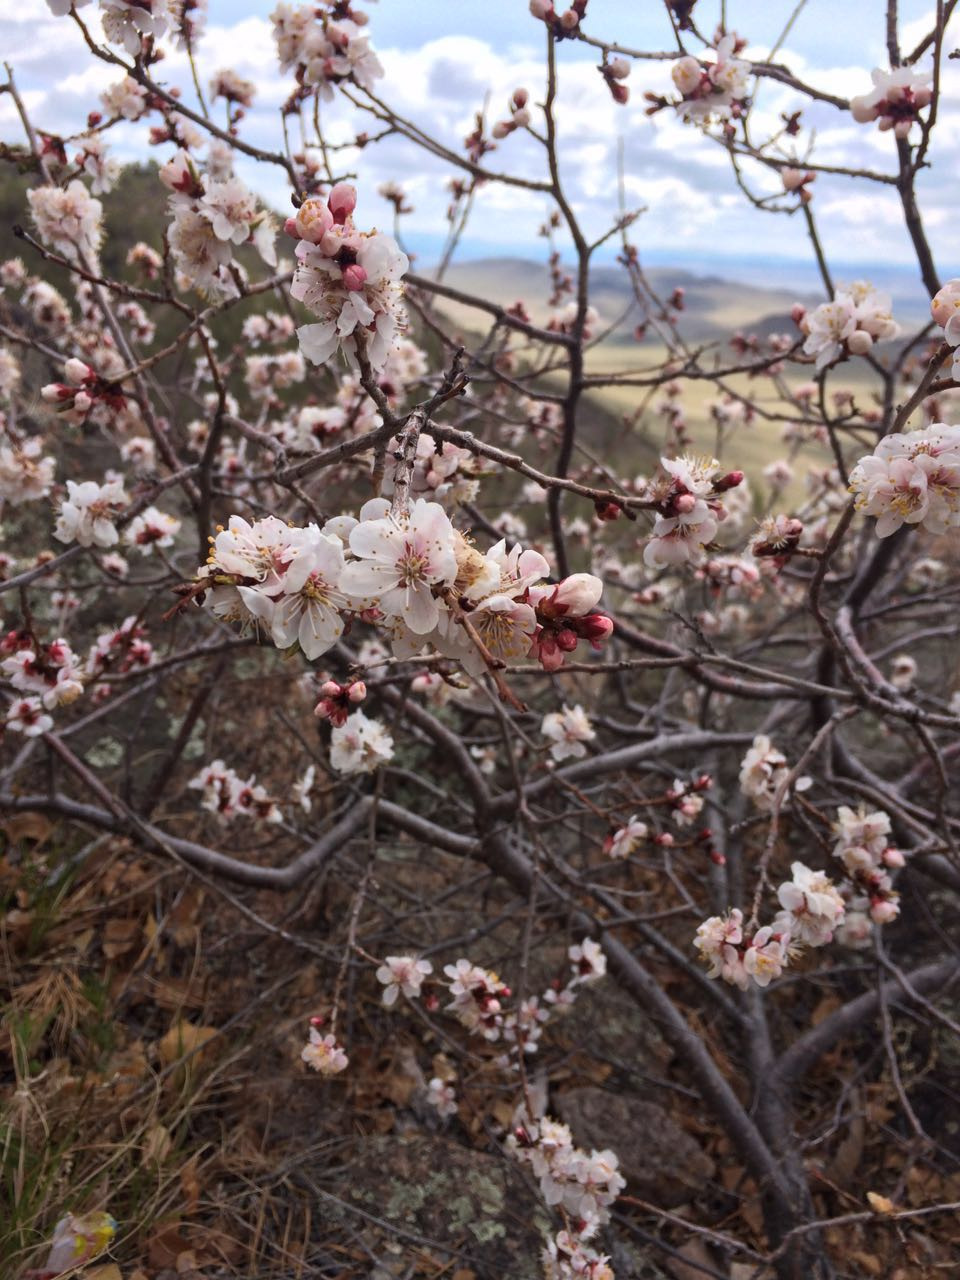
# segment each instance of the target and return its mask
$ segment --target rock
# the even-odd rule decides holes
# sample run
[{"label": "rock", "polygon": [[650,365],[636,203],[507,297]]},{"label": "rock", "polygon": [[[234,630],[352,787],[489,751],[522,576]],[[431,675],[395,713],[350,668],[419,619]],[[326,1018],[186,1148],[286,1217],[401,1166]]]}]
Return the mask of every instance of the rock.
[{"label": "rock", "polygon": [[405,1254],[410,1250],[421,1252],[427,1246],[401,1234],[401,1230],[459,1251],[456,1257],[435,1251],[455,1268],[474,1271],[479,1280],[541,1280],[540,1252],[551,1229],[550,1216],[517,1164],[469,1149],[447,1139],[424,1135],[401,1137],[390,1135],[358,1139],[352,1144],[335,1183],[326,1184],[347,1205],[324,1199],[323,1213],[359,1230],[369,1244],[378,1229],[366,1218],[349,1213],[348,1204],[399,1229],[393,1241]]},{"label": "rock", "polygon": [[680,1127],[660,1105],[637,1098],[613,1093],[594,1087],[584,1087],[566,1091],[557,1097],[556,1106],[561,1118],[569,1125],[576,1143],[588,1149],[611,1149],[619,1156],[621,1172],[627,1181],[626,1192],[664,1207],[674,1207],[691,1198],[715,1173],[715,1164],[695,1140]]}]

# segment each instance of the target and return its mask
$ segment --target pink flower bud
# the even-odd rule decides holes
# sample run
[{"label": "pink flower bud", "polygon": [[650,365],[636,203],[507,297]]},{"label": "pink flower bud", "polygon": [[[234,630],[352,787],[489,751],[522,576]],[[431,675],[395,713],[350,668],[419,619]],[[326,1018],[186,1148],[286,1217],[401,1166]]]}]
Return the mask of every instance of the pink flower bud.
[{"label": "pink flower bud", "polygon": [[283,227],[284,233],[293,238],[299,240],[300,234],[298,229],[296,217],[292,216],[285,219]]},{"label": "pink flower bud", "polygon": [[530,0],[529,6],[530,12],[535,18],[545,20],[549,17],[555,16],[551,0]]},{"label": "pink flower bud", "polygon": [[82,385],[91,375],[92,371],[88,365],[83,361],[77,358],[70,358],[65,362],[64,371],[66,377],[69,382],[77,386]]},{"label": "pink flower bud", "polygon": [[902,851],[894,847],[890,847],[883,851],[882,859],[885,865],[893,869],[897,869],[902,868],[905,864],[905,857]]},{"label": "pink flower bud", "polygon": [[494,124],[491,130],[492,137],[497,140],[501,140],[508,136],[514,129],[512,122],[500,121]]},{"label": "pink flower bud", "polygon": [[586,573],[578,573],[569,576],[557,586],[553,595],[553,603],[558,607],[558,613],[574,617],[582,616],[591,610],[599,601],[603,588],[602,581],[593,575]]},{"label": "pink flower bud", "polygon": [[855,355],[864,355],[873,347],[873,338],[869,333],[863,330],[855,330],[847,340],[847,345],[850,352]]},{"label": "pink flower bud", "polygon": [[350,291],[358,291],[362,288],[367,278],[367,272],[358,262],[345,268],[343,272],[343,281],[346,288]]},{"label": "pink flower bud", "polygon": [[578,14],[572,9],[569,9],[560,16],[560,26],[566,31],[573,31],[578,27],[580,19]]},{"label": "pink flower bud", "polygon": [[528,91],[524,88],[517,88],[512,95],[512,104],[514,108],[518,110],[524,108],[527,104],[529,97]]},{"label": "pink flower bud", "polygon": [[92,407],[93,399],[87,392],[81,390],[75,394],[73,406],[75,411],[84,414]]},{"label": "pink flower bud", "polygon": [[614,625],[611,617],[598,613],[593,613],[585,616],[577,621],[577,627],[580,635],[596,648],[612,634]]},{"label": "pink flower bud", "polygon": [[806,309],[802,304],[796,303],[791,309],[791,317],[795,324],[800,325],[806,315]]},{"label": "pink flower bud", "polygon": [[888,900],[873,900],[871,904],[869,913],[872,920],[878,924],[885,924],[895,920],[899,913],[899,908],[896,902]]},{"label": "pink flower bud", "polygon": [[609,502],[599,502],[595,504],[595,511],[598,519],[605,522],[613,521],[619,519],[622,513],[622,509],[617,503]]},{"label": "pink flower bud", "polygon": [[364,700],[367,692],[364,681],[354,681],[348,688],[347,695],[350,702],[358,703]]},{"label": "pink flower bud", "polygon": [[342,182],[335,185],[330,192],[327,203],[334,220],[338,224],[342,225],[355,209],[357,201],[357,193],[355,188],[350,184]]},{"label": "pink flower bud", "polygon": [[614,57],[607,63],[607,74],[615,79],[620,80],[626,79],[629,75],[631,70],[631,65],[627,59],[620,57]]},{"label": "pink flower bud", "polygon": [[730,472],[714,481],[713,486],[714,492],[719,493],[725,492],[742,484],[744,480],[744,472],[737,470]]},{"label": "pink flower bud", "polygon": [[576,649],[578,642],[578,638],[577,633],[567,628],[565,628],[557,633],[556,642],[558,648],[564,652],[572,652]]},{"label": "pink flower bud", "polygon": [[51,383],[43,386],[40,393],[43,400],[48,403],[55,403],[71,397],[73,393],[70,388],[61,383]]},{"label": "pink flower bud", "polygon": [[696,507],[697,499],[693,494],[686,493],[680,495],[675,499],[674,508],[679,514],[685,514],[690,512]]},{"label": "pink flower bud", "polygon": [[327,698],[336,698],[341,694],[342,690],[340,685],[334,681],[327,681],[321,687],[320,692]]}]

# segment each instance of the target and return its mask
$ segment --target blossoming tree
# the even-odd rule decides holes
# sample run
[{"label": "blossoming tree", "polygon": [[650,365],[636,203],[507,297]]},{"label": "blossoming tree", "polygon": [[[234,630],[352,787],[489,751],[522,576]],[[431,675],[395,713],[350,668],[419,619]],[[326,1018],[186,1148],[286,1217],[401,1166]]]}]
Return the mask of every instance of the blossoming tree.
[{"label": "blossoming tree", "polygon": [[[289,894],[336,866],[352,905],[324,946],[327,1004],[304,1012],[305,1064],[340,1081],[352,1070],[343,1016],[347,972],[397,1017],[415,1007],[445,1018],[449,1042],[500,1072],[516,1103],[511,1123],[487,1130],[535,1179],[556,1223],[541,1257],[547,1278],[612,1277],[616,1233],[635,1221],[708,1241],[719,1257],[786,1280],[846,1274],[830,1224],[884,1216],[898,1227],[941,1207],[824,1201],[815,1155],[851,1096],[818,1080],[829,1104],[810,1120],[807,1079],[842,1040],[881,1031],[883,1053],[865,1069],[892,1079],[908,1135],[926,1139],[901,1078],[891,1008],[957,1033],[943,995],[960,970],[947,925],[960,884],[960,814],[951,782],[960,725],[955,663],[960,429],[955,423],[960,281],[940,279],[915,191],[935,133],[951,0],[913,50],[901,47],[895,3],[887,6],[888,69],[873,70],[873,91],[845,100],[802,80],[775,57],[750,57],[750,31],[700,26],[699,4],[669,0],[670,50],[632,50],[593,26],[586,1],[531,0],[529,23],[545,49],[542,82],[517,88],[493,124],[483,109],[459,151],[394,110],[366,16],[345,0],[278,5],[271,17],[280,69],[290,77],[273,150],[248,142],[242,122],[258,87],[225,68],[208,87],[170,82],[160,57],[172,41],[194,59],[205,17],[199,0],[99,0],[47,0],[117,78],[69,137],[39,132],[9,71],[22,136],[2,149],[31,179],[16,253],[0,263],[0,490],[4,520],[0,806],[131,839],[141,849],[236,895]],[[684,335],[682,289],[663,298],[644,269],[642,222],[628,207],[592,241],[565,186],[564,138],[556,116],[565,41],[589,48],[615,104],[626,103],[652,62],[670,64],[673,90],[645,94],[652,126],[672,115],[722,153],[756,212],[802,219],[823,289],[818,306],[797,305],[783,333],[696,345]],[[632,1197],[615,1149],[587,1149],[552,1111],[549,1048],[555,1027],[602,982],[618,984],[670,1046],[670,1075],[721,1130],[763,1208],[757,1236],[733,1233],[699,1200],[687,1219]],[[894,319],[890,298],[868,282],[836,283],[817,230],[816,178],[895,189],[932,318],[913,330]],[[500,301],[454,287],[446,277],[478,193],[498,185],[545,201],[552,297]],[[419,270],[394,236],[373,228],[350,156],[389,135],[450,169],[450,240],[439,268]],[[513,941],[474,956],[424,906],[412,931],[394,908],[384,841],[415,847],[425,866],[459,863],[504,893]],[[103,271],[103,206],[118,174],[110,132],[142,118],[151,124],[163,239],[134,246],[120,275]],[[595,363],[608,335],[593,304],[591,263],[615,239],[637,339],[625,369]],[[889,137],[874,167],[823,165],[801,114],[811,100]],[[636,396],[615,451],[598,449],[596,397],[613,385]],[[765,80],[788,87],[796,108],[769,137],[753,128],[752,100]],[[685,401],[707,384],[716,447],[697,452]],[[317,107],[336,99],[351,106],[355,138],[333,145]],[[427,1099],[444,1123],[457,1122],[456,1076],[431,1078]],[[540,147],[540,173],[511,171],[511,137],[524,132]],[[752,462],[758,432],[783,440],[782,457],[757,475]],[[399,175],[382,190],[400,218],[413,217]],[[47,1274],[58,1274],[74,1228],[63,1219]],[[643,476],[625,459],[643,444],[660,458]],[[237,173],[257,164],[270,205]],[[223,323],[236,315],[243,337],[228,344]]]}]

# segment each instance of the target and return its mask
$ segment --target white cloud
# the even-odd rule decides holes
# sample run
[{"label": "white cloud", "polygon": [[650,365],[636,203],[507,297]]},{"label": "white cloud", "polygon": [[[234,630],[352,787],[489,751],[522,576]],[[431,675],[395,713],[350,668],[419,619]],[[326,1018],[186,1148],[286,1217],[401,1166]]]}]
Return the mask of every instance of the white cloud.
[{"label": "white cloud", "polygon": [[[670,86],[668,61],[635,62],[627,107],[615,105],[597,69],[597,52],[570,41],[559,47],[560,91],[557,107],[564,185],[592,240],[602,235],[617,212],[616,156],[623,146],[628,201],[648,206],[635,234],[642,253],[808,254],[801,218],[767,217],[740,199],[725,151],[667,110],[648,118],[643,91],[664,92]],[[544,95],[541,33],[515,0],[493,0],[504,19],[476,23],[473,13],[437,0],[417,0],[416,22],[400,23],[397,13],[371,10],[371,34],[386,71],[381,94],[397,111],[457,154],[486,98],[488,124],[505,117],[510,92],[523,85],[535,105]],[[65,133],[77,127],[118,72],[90,61],[73,21],[52,18],[43,0],[0,0],[0,42],[15,65],[31,113],[44,129]],[[204,87],[215,69],[229,66],[257,84],[257,101],[242,125],[244,139],[273,151],[283,148],[279,110],[294,86],[292,77],[279,75],[267,11],[247,0],[211,0],[211,24],[197,56]],[[424,243],[446,232],[447,184],[456,167],[395,135],[367,148],[348,147],[335,153],[338,171],[356,175],[364,219],[389,226],[391,210],[374,192],[388,178],[403,184],[417,210],[403,228]],[[892,189],[820,176],[814,186],[814,208],[826,245],[842,260],[911,261]],[[884,60],[882,2],[857,8],[876,10],[869,25],[845,12],[831,20],[830,37],[816,21],[798,22],[779,58],[812,84],[843,97],[868,88],[870,65]],[[755,138],[780,130],[782,114],[804,105],[804,125],[817,131],[815,158],[826,164],[894,171],[894,141],[871,126],[860,126],[828,103],[806,104],[786,85],[765,81],[751,120]],[[480,190],[467,241],[542,257],[544,243],[536,236],[548,204],[546,194],[489,185]],[[939,135],[921,182],[935,248],[952,254],[952,146],[960,141],[960,68],[946,63]],[[540,180],[546,176],[543,146],[527,135],[513,134],[484,160],[490,168]],[[321,107],[326,137],[337,146],[353,142],[358,131],[379,132],[379,122],[339,102]],[[239,161],[239,172],[279,209],[289,207],[283,169]],[[761,7],[741,5],[733,17],[747,34],[773,41],[777,26],[774,1]],[[919,0],[902,0],[905,49],[929,29],[930,5]],[[183,88],[185,103],[194,101],[186,55],[172,47],[157,73]],[[598,0],[591,7],[592,30],[615,33],[621,0]],[[143,154],[144,125],[117,130],[116,153],[125,160]],[[775,192],[779,184],[770,172],[748,164],[744,173],[760,195]],[[654,47],[662,47],[662,14],[645,29],[639,6],[630,20]],[[8,99],[0,99],[0,134],[17,142],[18,124]],[[418,29],[431,35],[415,47],[404,47],[404,38]],[[292,120],[293,149],[302,145]],[[92,20],[97,10],[91,5],[81,13]]]}]

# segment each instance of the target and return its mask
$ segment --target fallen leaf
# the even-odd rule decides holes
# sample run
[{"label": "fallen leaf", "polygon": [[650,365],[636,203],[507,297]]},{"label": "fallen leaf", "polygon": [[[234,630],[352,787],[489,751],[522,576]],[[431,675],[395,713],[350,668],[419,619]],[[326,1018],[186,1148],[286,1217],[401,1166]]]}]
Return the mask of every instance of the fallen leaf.
[{"label": "fallen leaf", "polygon": [[142,929],[139,919],[123,919],[111,918],[107,922],[103,932],[102,950],[107,959],[113,959],[131,950],[138,944]]},{"label": "fallen leaf", "polygon": [[53,828],[51,823],[42,813],[24,812],[6,820],[3,824],[2,829],[12,843],[22,839],[27,839],[41,842],[47,839]]},{"label": "fallen leaf", "polygon": [[195,1025],[185,1020],[180,1020],[174,1024],[157,1045],[157,1051],[164,1064],[169,1065],[189,1054],[199,1057],[209,1056],[209,1052],[204,1052],[204,1046],[218,1035],[216,1028]]},{"label": "fallen leaf", "polygon": [[888,1198],[872,1191],[867,1191],[867,1197],[868,1203],[874,1212],[886,1215],[892,1214],[897,1211],[895,1204]]},{"label": "fallen leaf", "polygon": [[172,1138],[167,1128],[159,1123],[147,1130],[144,1138],[143,1149],[145,1157],[160,1164],[170,1151],[172,1144]]}]

